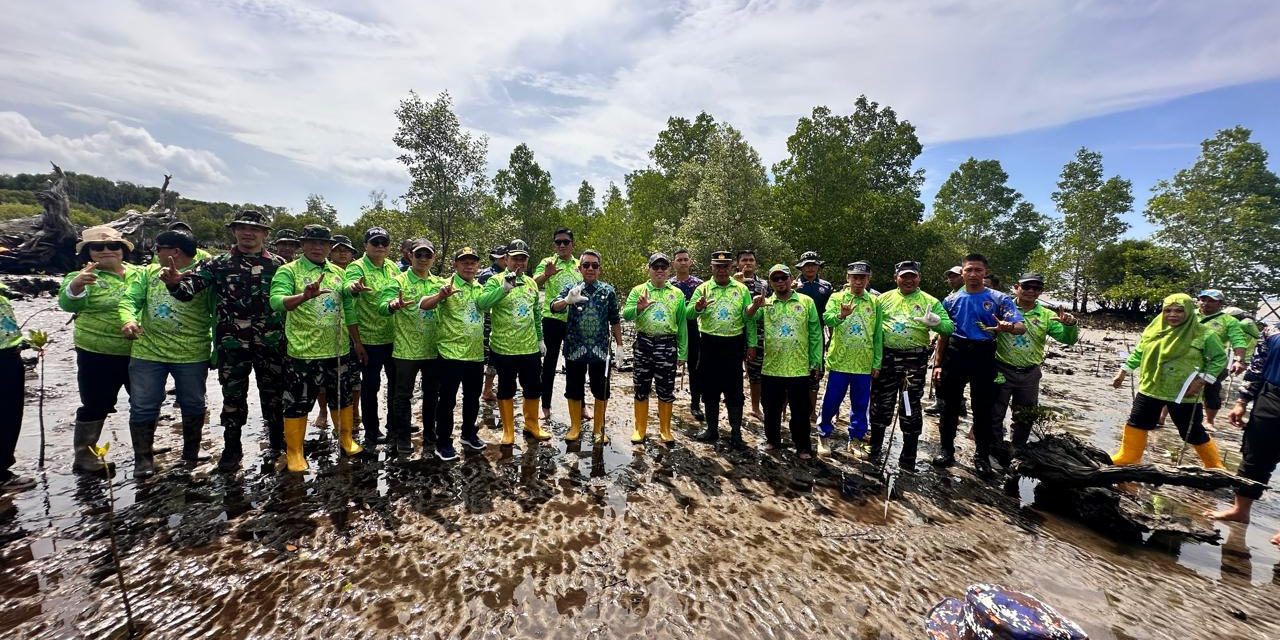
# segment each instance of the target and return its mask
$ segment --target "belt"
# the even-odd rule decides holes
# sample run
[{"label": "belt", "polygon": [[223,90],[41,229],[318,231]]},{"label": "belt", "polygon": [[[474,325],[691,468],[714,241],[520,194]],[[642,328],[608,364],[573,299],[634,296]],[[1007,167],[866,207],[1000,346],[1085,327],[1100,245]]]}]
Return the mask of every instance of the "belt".
[{"label": "belt", "polygon": [[1038,364],[1025,367],[1018,367],[1003,363],[999,363],[1000,366],[1019,374],[1023,374],[1032,372],[1040,367]]},{"label": "belt", "polygon": [[905,349],[900,349],[888,347],[882,348],[886,351],[891,351],[896,353],[909,354],[913,354],[928,353],[932,351],[931,347],[920,347]]}]

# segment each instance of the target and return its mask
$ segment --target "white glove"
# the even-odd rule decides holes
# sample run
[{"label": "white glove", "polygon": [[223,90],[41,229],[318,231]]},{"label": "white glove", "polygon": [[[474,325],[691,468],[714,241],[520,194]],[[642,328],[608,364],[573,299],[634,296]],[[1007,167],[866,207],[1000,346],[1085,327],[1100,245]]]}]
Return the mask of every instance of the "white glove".
[{"label": "white glove", "polygon": [[920,322],[930,328],[938,326],[940,324],[941,318],[930,310],[928,310],[923,317],[914,317],[913,320]]},{"label": "white glove", "polygon": [[545,357],[547,350],[546,346],[545,341],[540,341],[539,346],[540,355]]},{"label": "white glove", "polygon": [[570,289],[564,300],[571,305],[587,302],[588,298],[583,293],[583,285],[580,284]]}]

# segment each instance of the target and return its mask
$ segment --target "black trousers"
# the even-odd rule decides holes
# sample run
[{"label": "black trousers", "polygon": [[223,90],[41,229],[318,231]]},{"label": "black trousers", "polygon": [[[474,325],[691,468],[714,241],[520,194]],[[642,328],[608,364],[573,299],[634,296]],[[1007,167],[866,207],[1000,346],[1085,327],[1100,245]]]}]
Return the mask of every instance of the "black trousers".
[{"label": "black trousers", "polygon": [[581,361],[566,361],[566,386],[564,395],[565,399],[583,401],[585,397],[585,388],[586,380],[589,373],[592,396],[597,400],[607,400],[610,395],[610,385],[606,374],[604,362],[596,362],[588,363]]},{"label": "black trousers", "polygon": [[[546,410],[550,408],[558,362],[566,333],[566,322],[551,318],[543,318],[542,322],[543,334],[543,341],[546,347],[546,352],[543,358],[541,377],[541,387],[546,392],[541,394],[542,405]],[[554,295],[549,292],[548,295]]]},{"label": "black trousers", "polygon": [[542,364],[539,353],[519,355],[503,355],[495,352],[491,356],[491,361],[497,372],[497,399],[502,400],[514,399],[518,379],[519,385],[526,400],[539,399],[541,392],[541,372]]},{"label": "black trousers", "polygon": [[[396,384],[395,369],[392,356],[393,344],[364,345],[368,360],[361,369],[360,397],[361,405],[361,420],[367,432],[377,432],[381,423],[378,412],[378,394],[381,387],[381,374],[385,372],[388,384],[388,390],[394,390]],[[391,411],[388,405],[387,412],[388,424],[391,419]]]},{"label": "black trousers", "polygon": [[687,362],[686,367],[688,374],[689,389],[691,405],[698,405],[701,397],[701,376],[698,370],[698,365],[700,358],[700,333],[696,318],[687,321]]},{"label": "black trousers", "polygon": [[[745,397],[742,382],[745,351],[745,335],[729,337],[703,334],[699,338],[698,358],[696,368],[707,425],[714,428],[718,425],[720,400],[723,396],[729,423],[733,427],[741,428]],[[694,351],[690,348],[691,359]],[[691,371],[695,370],[691,364]]]},{"label": "black trousers", "polygon": [[395,374],[395,384],[392,389],[391,416],[388,425],[393,432],[409,432],[412,416],[411,406],[415,382],[420,374],[422,379],[422,414],[424,438],[433,439],[435,434],[436,411],[439,395],[439,374],[440,368],[438,359],[393,359]]},{"label": "black trousers", "polygon": [[996,395],[995,379],[998,372],[995,356],[996,341],[974,341],[953,337],[949,341],[943,359],[943,369],[940,386],[945,405],[939,424],[941,447],[946,453],[954,453],[954,444],[965,387],[969,385],[972,402],[972,416],[976,446],[976,454],[980,457],[989,454],[995,435],[992,423],[991,414]]},{"label": "black trousers", "polygon": [[83,422],[102,420],[115,411],[115,405],[119,392],[122,387],[128,392],[130,388],[128,368],[130,360],[129,355],[109,355],[92,352],[77,348],[77,381],[81,404],[77,410],[76,419]]},{"label": "black trousers", "polygon": [[[1280,460],[1280,388],[1265,382],[1262,389],[1254,401],[1253,408],[1243,434],[1242,445],[1243,461],[1238,470],[1238,475],[1259,482],[1264,486],[1268,485],[1272,473]],[[1238,495],[1255,499],[1261,497],[1262,488],[1242,487],[1237,489]]]},{"label": "black trousers", "polygon": [[8,349],[0,350],[0,407],[4,407],[0,412],[0,476],[15,464],[15,453],[23,418],[25,373],[17,346]]},{"label": "black trousers", "polygon": [[459,386],[462,390],[462,415],[461,434],[463,438],[473,438],[478,436],[477,419],[479,412],[479,399],[483,382],[483,373],[484,365],[482,361],[468,361],[452,360],[441,358],[439,362],[440,377],[439,400],[436,409],[436,426],[437,446],[452,444],[454,418],[453,412],[456,405]]},{"label": "black trousers", "polygon": [[781,420],[785,404],[789,409],[789,428],[791,437],[797,452],[806,453],[811,451],[810,434],[810,415],[812,410],[809,389],[810,376],[794,377],[783,377],[763,375],[761,383],[761,399],[767,441],[774,446],[781,446]]}]

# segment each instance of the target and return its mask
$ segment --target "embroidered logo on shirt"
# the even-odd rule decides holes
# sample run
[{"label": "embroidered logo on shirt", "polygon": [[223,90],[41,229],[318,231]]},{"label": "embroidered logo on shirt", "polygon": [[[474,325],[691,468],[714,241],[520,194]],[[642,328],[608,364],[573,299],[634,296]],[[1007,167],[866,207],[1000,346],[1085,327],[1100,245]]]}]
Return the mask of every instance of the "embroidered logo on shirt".
[{"label": "embroidered logo on shirt", "polygon": [[153,317],[160,319],[171,319],[176,315],[172,306],[167,302],[163,302],[156,306],[153,311]]}]

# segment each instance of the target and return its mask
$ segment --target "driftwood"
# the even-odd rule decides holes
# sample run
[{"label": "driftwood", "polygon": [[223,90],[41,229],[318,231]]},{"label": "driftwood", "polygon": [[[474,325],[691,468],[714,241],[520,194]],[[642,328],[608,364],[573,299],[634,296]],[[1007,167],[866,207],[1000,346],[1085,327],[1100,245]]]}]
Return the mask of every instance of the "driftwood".
[{"label": "driftwood", "polygon": [[[58,165],[54,164],[49,188],[35,194],[44,211],[41,215],[26,218],[0,222],[0,273],[39,273],[60,274],[79,268],[81,262],[74,251],[81,229],[70,220],[69,179]],[[158,200],[145,212],[131,210],[106,225],[117,229],[134,244],[135,250],[125,259],[134,262],[142,262],[148,259],[153,250],[155,237],[174,221],[174,210],[168,202],[171,176],[166,175]]]},{"label": "driftwood", "polygon": [[1133,495],[1115,490],[1113,486],[1120,483],[1140,483],[1156,485],[1174,485],[1206,490],[1256,485],[1257,483],[1223,471],[1191,467],[1176,468],[1152,464],[1113,466],[1107,453],[1070,434],[1052,433],[1028,445],[1016,454],[1010,470],[1013,474],[1040,480],[1035,490],[1035,503],[1038,507],[1076,519],[1113,538],[1136,542],[1146,533],[1169,534],[1217,544],[1221,537],[1213,528],[1186,518],[1157,513]]}]

